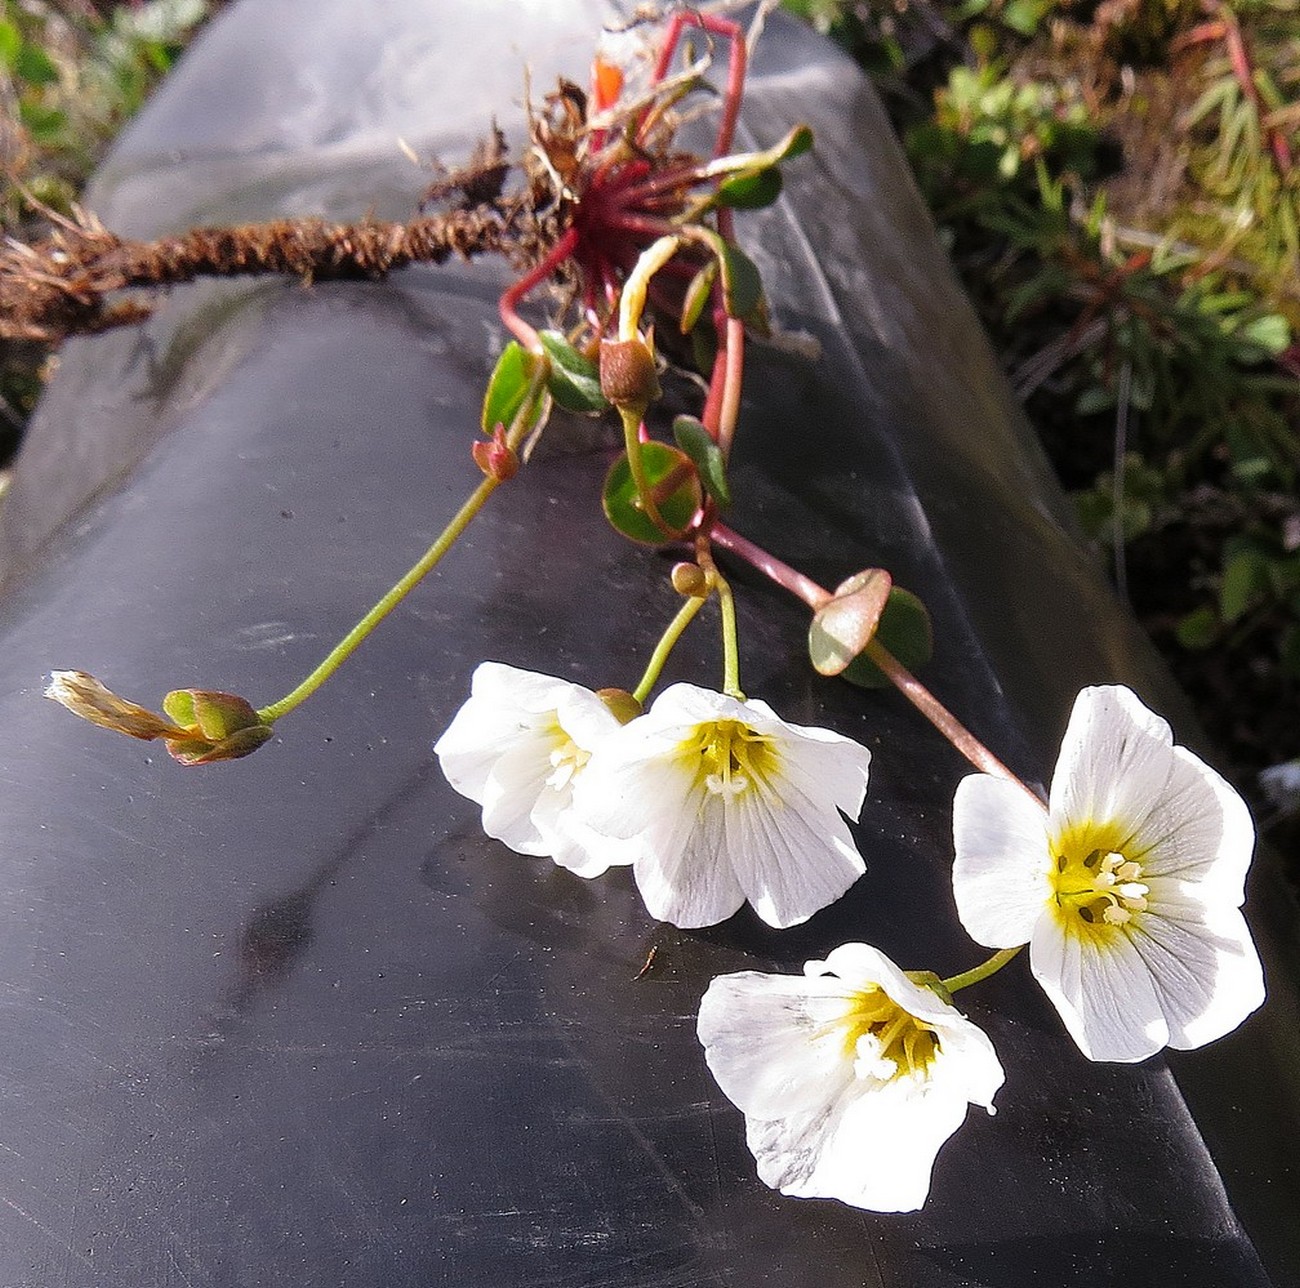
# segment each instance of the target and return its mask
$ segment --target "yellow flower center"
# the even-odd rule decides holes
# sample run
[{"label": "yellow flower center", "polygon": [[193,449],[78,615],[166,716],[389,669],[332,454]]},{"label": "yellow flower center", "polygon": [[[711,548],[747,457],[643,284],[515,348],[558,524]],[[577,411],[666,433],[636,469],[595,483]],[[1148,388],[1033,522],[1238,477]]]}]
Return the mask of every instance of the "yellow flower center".
[{"label": "yellow flower center", "polygon": [[853,1058],[857,1077],[885,1082],[899,1077],[928,1078],[930,1066],[940,1046],[936,1031],[892,1000],[883,990],[877,988],[859,994],[846,1020],[845,1039],[847,1053]]},{"label": "yellow flower center", "polygon": [[1106,932],[1126,925],[1147,908],[1149,887],[1142,879],[1143,871],[1140,863],[1128,857],[1115,836],[1109,838],[1094,832],[1058,838],[1055,870],[1052,875],[1056,907],[1068,928]]},{"label": "yellow flower center", "polygon": [[563,729],[558,720],[554,720],[547,731],[554,743],[548,758],[553,770],[546,780],[548,786],[557,792],[565,789],[571,782],[573,778],[589,761],[591,753],[580,748]]},{"label": "yellow flower center", "polygon": [[779,758],[772,739],[735,720],[721,720],[697,725],[677,749],[677,755],[701,779],[708,792],[725,797],[736,797],[756,784],[770,780],[778,770]]}]

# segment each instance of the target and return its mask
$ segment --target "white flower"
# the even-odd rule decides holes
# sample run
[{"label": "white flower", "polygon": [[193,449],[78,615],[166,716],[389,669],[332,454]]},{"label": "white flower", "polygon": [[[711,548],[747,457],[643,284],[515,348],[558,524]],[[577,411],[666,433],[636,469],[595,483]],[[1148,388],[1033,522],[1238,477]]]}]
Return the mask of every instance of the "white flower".
[{"label": "white flower", "polygon": [[1085,688],[1076,700],[1056,767],[1046,812],[1014,784],[986,775],[967,776],[956,789],[954,891],[961,920],[975,941],[1000,949],[1030,942],[1030,966],[1084,1054],[1093,1060],[1139,1061],[1165,1046],[1196,1048],[1234,1029],[1265,998],[1262,971],[1240,908],[1255,833],[1245,804],[1218,774],[1173,740],[1169,726],[1123,687]]},{"label": "white flower", "polygon": [[697,1029],[709,1067],[724,1093],[745,1114],[747,1140],[764,1183],[794,1197],[833,1197],[851,1205],[881,1212],[912,1211],[924,1204],[937,1151],[963,1122],[971,1102],[994,1112],[992,1100],[1005,1077],[988,1036],[932,991],[912,981],[882,953],[864,944],[846,944],[805,967],[805,977],[744,972],[714,979],[702,1001]]},{"label": "white flower", "polygon": [[677,684],[664,691],[646,714],[621,728],[598,747],[575,792],[575,810],[594,831],[633,843],[635,877],[649,912],[684,929],[712,925],[733,915],[748,898],[766,923],[781,928],[797,924],[841,896],[865,869],[839,810],[857,818],[864,800],[870,755],[865,747],[830,731],[787,724],[762,701],[742,701],[687,684]]},{"label": "white flower", "polygon": [[571,807],[574,785],[597,744],[621,726],[596,693],[570,682],[493,662],[483,662],[471,680],[471,695],[434,747],[446,777],[454,789],[482,806],[483,831],[521,853],[552,856],[555,862],[587,878],[601,874],[613,862],[620,862],[617,846],[589,833],[573,817]]}]

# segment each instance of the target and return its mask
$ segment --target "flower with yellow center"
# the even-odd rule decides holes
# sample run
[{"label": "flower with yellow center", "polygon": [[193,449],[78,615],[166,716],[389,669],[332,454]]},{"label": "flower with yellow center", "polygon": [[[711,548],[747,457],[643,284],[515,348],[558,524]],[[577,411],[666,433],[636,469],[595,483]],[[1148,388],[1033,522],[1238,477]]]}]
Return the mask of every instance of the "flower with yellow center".
[{"label": "flower with yellow center", "polygon": [[620,862],[616,845],[585,830],[572,816],[573,789],[597,744],[620,724],[596,693],[567,681],[486,661],[477,668],[471,681],[471,696],[433,747],[451,787],[481,805],[484,831],[520,853],[551,856],[556,863],[587,877],[599,875],[613,862]]},{"label": "flower with yellow center", "polygon": [[994,1112],[992,1101],[1005,1076],[987,1035],[931,990],[915,982],[879,951],[865,944],[846,944],[806,966],[804,977],[743,972],[714,979],[701,1004],[697,1030],[711,1071],[728,1098],[745,1114],[747,1140],[764,1183],[790,1196],[835,1198],[857,1207],[886,1212],[915,1210],[924,1204],[938,1150],[963,1122],[971,1102]]},{"label": "flower with yellow center", "polygon": [[1000,949],[1029,943],[1031,968],[1084,1054],[1095,1060],[1137,1061],[1166,1046],[1198,1047],[1237,1027],[1265,998],[1261,967],[1240,908],[1255,836],[1245,803],[1219,775],[1186,749],[1175,745],[1169,726],[1124,687],[1097,687],[1080,692],[1065,735],[1045,811],[1015,784],[986,775],[970,775],[959,784],[954,803],[954,892],[962,923],[978,943]]},{"label": "flower with yellow center", "polygon": [[576,814],[594,832],[629,843],[635,879],[651,914],[685,929],[711,925],[731,917],[747,899],[766,923],[780,928],[798,924],[842,895],[865,869],[840,811],[856,819],[864,801],[870,755],[866,748],[834,732],[785,723],[762,701],[738,699],[684,683],[665,689],[647,713],[618,730],[596,748],[573,797]]}]

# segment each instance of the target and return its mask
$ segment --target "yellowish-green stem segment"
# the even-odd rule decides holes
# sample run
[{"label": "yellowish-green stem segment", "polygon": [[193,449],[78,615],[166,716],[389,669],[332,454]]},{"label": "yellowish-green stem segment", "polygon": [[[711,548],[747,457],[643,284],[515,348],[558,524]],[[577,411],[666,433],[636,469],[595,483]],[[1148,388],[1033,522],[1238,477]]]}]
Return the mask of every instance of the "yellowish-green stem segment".
[{"label": "yellowish-green stem segment", "polygon": [[[262,724],[269,725],[295,709],[316,692],[384,619],[442,559],[503,480],[489,475],[482,481],[423,555],[347,633],[322,661],[300,684],[279,700],[257,711]],[[524,399],[506,434],[506,445],[516,452],[533,425],[538,404],[545,394],[549,369],[546,360],[541,355],[530,380]]]}]

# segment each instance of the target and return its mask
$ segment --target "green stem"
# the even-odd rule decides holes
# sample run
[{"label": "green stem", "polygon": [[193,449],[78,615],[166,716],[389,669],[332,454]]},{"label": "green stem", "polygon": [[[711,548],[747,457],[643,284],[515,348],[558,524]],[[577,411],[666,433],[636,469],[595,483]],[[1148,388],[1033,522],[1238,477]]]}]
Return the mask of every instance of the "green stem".
[{"label": "green stem", "polygon": [[661,637],[633,694],[637,701],[643,704],[656,683],[669,656],[682,634],[706,601],[706,596],[691,595],[684,603]]},{"label": "green stem", "polygon": [[712,558],[708,537],[700,537],[696,543],[697,562],[707,575],[710,585],[718,594],[721,613],[721,625],[724,660],[723,693],[744,702],[745,696],[740,687],[736,617],[734,599],[728,582],[718,570]]},{"label": "green stem", "polygon": [[968,971],[957,974],[941,981],[942,985],[950,994],[980,982],[994,974],[1021,952],[1024,945],[1000,950],[984,962]]},{"label": "green stem", "polygon": [[625,447],[629,468],[637,495],[637,503],[650,521],[668,540],[672,535],[672,530],[662,517],[654,497],[653,486],[645,472],[639,433],[641,423],[639,414],[632,410],[620,410],[623,426]]},{"label": "green stem", "polygon": [[[295,709],[316,692],[339,668],[379,624],[441,560],[503,480],[489,475],[483,480],[424,554],[347,633],[322,661],[300,684],[279,700],[257,711],[258,719],[267,726]],[[548,374],[548,363],[540,362],[530,381],[523,401],[506,435],[506,444],[515,451],[532,427],[536,405],[544,390]]]}]

